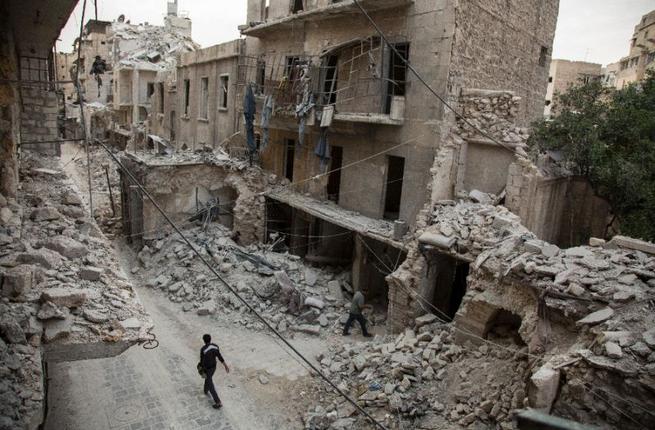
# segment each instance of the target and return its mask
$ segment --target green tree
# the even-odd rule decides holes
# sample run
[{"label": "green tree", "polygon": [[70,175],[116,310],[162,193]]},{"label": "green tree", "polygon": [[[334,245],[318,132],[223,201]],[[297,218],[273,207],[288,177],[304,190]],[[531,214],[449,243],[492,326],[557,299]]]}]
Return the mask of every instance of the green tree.
[{"label": "green tree", "polygon": [[533,124],[533,133],[528,142],[531,152],[535,155],[549,150],[561,152],[563,157],[561,162],[572,174],[584,176],[589,180],[597,195],[607,199],[619,221],[623,233],[655,242],[655,73],[651,72],[643,82],[631,85],[621,90],[609,90],[597,82],[575,86],[557,97],[555,105],[555,116],[550,120],[542,120]]}]

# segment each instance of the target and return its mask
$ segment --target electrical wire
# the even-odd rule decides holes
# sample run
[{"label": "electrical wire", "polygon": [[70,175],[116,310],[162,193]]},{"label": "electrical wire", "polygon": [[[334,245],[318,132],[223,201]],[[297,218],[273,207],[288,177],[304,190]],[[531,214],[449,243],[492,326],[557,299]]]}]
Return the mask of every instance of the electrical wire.
[{"label": "electrical wire", "polygon": [[383,424],[378,421],[371,415],[353,399],[344,392],[329,378],[298,350],[275,328],[246,300],[238,293],[204,257],[177,226],[168,216],[154,199],[125,166],[118,159],[103,142],[96,140],[110,155],[114,161],[126,174],[130,179],[150,201],[182,239],[186,244],[197,256],[202,262],[227,289],[235,296],[255,315],[263,322],[265,326],[302,360],[308,365],[340,395],[350,403],[360,412],[373,424],[377,427],[383,430],[388,430]]}]

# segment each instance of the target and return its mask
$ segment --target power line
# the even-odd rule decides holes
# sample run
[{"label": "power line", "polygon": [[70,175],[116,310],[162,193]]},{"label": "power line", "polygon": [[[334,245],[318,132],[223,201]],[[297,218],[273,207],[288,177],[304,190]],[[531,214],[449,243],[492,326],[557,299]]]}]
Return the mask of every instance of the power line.
[{"label": "power line", "polygon": [[251,305],[223,278],[195,247],[177,226],[168,216],[154,199],[137,180],[132,174],[109,149],[105,144],[98,140],[96,140],[110,155],[116,164],[128,175],[130,179],[151,202],[178,234],[186,244],[190,248],[225,287],[233,294],[254,314],[259,318],[270,331],[274,334],[289,348],[308,365],[340,395],[350,403],[377,427],[383,430],[388,430],[383,424],[378,421],[354,400],[333,383],[328,377],[300,352]]}]

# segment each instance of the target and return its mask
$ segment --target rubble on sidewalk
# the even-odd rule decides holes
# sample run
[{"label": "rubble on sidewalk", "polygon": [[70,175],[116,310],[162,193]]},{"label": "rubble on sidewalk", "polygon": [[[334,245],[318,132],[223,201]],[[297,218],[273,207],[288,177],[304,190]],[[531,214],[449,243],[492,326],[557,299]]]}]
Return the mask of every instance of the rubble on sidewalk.
[{"label": "rubble on sidewalk", "polygon": [[[113,356],[145,338],[145,331],[152,324],[123,273],[111,247],[90,219],[66,216],[65,206],[81,204],[75,188],[66,178],[57,159],[25,153],[21,165],[21,186],[18,201],[2,199],[3,206],[12,213],[0,229],[3,245],[0,261],[2,292],[0,300],[0,422],[3,428],[20,428],[42,419],[44,400],[42,361],[66,361]],[[142,330],[120,330],[119,323],[127,319],[139,320]]]}]

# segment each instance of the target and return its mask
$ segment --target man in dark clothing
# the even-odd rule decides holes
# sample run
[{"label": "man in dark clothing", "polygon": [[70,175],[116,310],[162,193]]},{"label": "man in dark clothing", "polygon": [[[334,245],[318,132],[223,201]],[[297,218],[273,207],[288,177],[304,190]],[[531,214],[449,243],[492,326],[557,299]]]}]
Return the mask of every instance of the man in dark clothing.
[{"label": "man in dark clothing", "polygon": [[212,397],[215,403],[213,406],[216,410],[222,407],[221,401],[216,392],[212,377],[216,370],[217,360],[221,362],[225,368],[226,374],[230,371],[228,366],[221,354],[217,345],[211,342],[211,336],[208,334],[203,335],[203,340],[205,344],[200,351],[200,363],[205,372],[204,392],[206,396],[209,393]]},{"label": "man in dark clothing", "polygon": [[354,321],[358,321],[361,327],[363,336],[366,337],[372,337],[372,335],[368,333],[366,326],[366,320],[362,313],[362,308],[371,308],[371,305],[364,305],[364,296],[360,291],[356,291],[352,299],[349,317],[344,327],[343,334],[344,336],[348,336],[351,327]]}]

